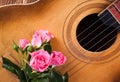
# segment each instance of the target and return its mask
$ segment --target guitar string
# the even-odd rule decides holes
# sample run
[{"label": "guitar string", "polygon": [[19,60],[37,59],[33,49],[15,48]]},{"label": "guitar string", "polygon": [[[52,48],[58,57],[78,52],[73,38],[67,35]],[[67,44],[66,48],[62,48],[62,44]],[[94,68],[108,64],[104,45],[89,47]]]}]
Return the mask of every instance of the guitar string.
[{"label": "guitar string", "polygon": [[[96,31],[98,29],[97,27]],[[98,36],[97,34],[96,38]],[[84,40],[86,38],[85,36]],[[94,39],[90,40],[91,41]],[[89,42],[86,44],[87,45]],[[82,68],[85,66],[81,67]],[[100,26],[99,25],[99,27],[100,27]],[[94,29],[94,31],[95,31],[95,30]],[[104,31],[105,31],[105,30],[104,29]],[[92,34],[92,33],[91,32],[91,34]],[[95,38],[95,37],[94,36],[94,38]],[[98,42],[97,41],[97,43],[98,43]],[[105,44],[104,43],[104,45],[105,45]]]},{"label": "guitar string", "polygon": [[[97,21],[92,24],[86,29],[84,30],[80,33],[79,33],[77,37],[78,37],[86,31],[96,23],[100,20],[98,19]],[[75,57],[75,59],[68,63],[67,65],[63,66],[63,68],[66,67],[75,60],[77,59]],[[99,28],[105,23],[112,18],[113,17],[110,18],[102,24],[99,26],[98,26],[97,30]],[[72,41],[76,39],[77,38],[74,38],[67,43],[68,44]],[[106,14],[101,17],[101,18],[105,17],[108,13],[108,11]],[[88,35],[92,34],[93,33],[89,33]],[[84,39],[83,37],[82,41]],[[61,67],[60,71],[62,69]],[[95,28],[95,30],[96,30],[96,29]],[[88,36],[87,35],[87,37],[88,37]],[[69,57],[68,56],[68,58],[69,58]]]},{"label": "guitar string", "polygon": [[113,18],[109,18],[109,19],[99,26],[94,30],[88,34],[85,38],[82,39],[78,42],[82,42],[84,40],[94,32],[97,30],[103,25],[107,22]]},{"label": "guitar string", "polygon": [[[84,45],[82,46],[84,47],[96,38],[105,31],[108,30],[111,26],[115,24],[117,22],[115,22],[109,26],[104,30],[97,35],[89,41]],[[104,39],[104,38],[108,36],[105,36],[105,37],[98,41],[97,43]],[[96,43],[95,43],[93,47],[94,47]],[[90,50],[90,49],[89,48],[89,50]]]},{"label": "guitar string", "polygon": [[[66,43],[68,44],[72,41],[74,40],[81,35],[86,31],[90,29],[90,27],[91,27],[96,23],[100,20],[99,19],[97,20],[93,23],[86,29],[84,30],[71,40]],[[108,13],[109,15],[108,11],[106,14],[101,17],[101,19],[107,15]]]},{"label": "guitar string", "polygon": [[[100,49],[100,48],[104,46],[108,43],[117,36],[114,36],[113,38],[100,47],[96,50],[96,51]],[[81,67],[80,68],[78,71],[83,68],[87,65],[91,63],[93,61],[88,60],[90,61]],[[112,33],[112,32],[116,31],[119,26],[117,27],[115,27],[117,28],[105,36],[106,37]],[[88,49],[88,50],[94,46],[98,43],[101,41],[98,42],[94,45]],[[74,73],[78,72],[76,71],[72,74],[71,75],[71,76],[75,74]],[[116,22],[116,21],[112,24],[113,26]],[[76,67],[78,65],[77,63]],[[103,51],[103,53],[104,53],[104,52]],[[84,52],[84,54],[85,54],[85,53]],[[98,55],[98,57],[99,57],[99,56]],[[72,70],[72,69],[71,68],[71,70]],[[69,71],[70,71],[70,70],[69,69]]]},{"label": "guitar string", "polygon": [[69,65],[68,63],[67,65]]},{"label": "guitar string", "polygon": [[[99,41],[94,45],[89,48],[89,50],[98,43],[106,37],[110,35],[113,31],[116,31],[114,30],[112,31]],[[109,27],[115,24],[116,22],[113,23],[113,24],[109,26]],[[99,47],[96,51],[100,49],[102,47]],[[72,68],[68,70],[68,71],[72,70]],[[107,42],[103,45],[107,45],[105,44],[109,42]],[[79,64],[80,64],[79,62],[76,66]],[[83,53],[85,54],[84,51]],[[74,65],[74,67],[75,67],[75,66]]]},{"label": "guitar string", "polygon": [[[82,46],[86,46],[86,44],[87,44],[98,36],[110,27],[111,26],[108,27],[96,36],[91,40],[84,45]],[[105,21],[102,25],[98,26],[99,28],[105,23]],[[108,19],[109,21],[112,17]],[[91,35],[91,33],[87,34],[90,35]],[[79,41],[78,41],[79,43],[82,39]],[[73,41],[72,39],[71,41]],[[96,30],[96,29],[95,28],[95,30]],[[94,31],[94,30],[93,29],[93,31]],[[86,37],[85,36],[85,38],[86,38]],[[83,37],[83,39],[84,39],[84,38]]]},{"label": "guitar string", "polygon": [[[110,33],[111,33],[115,30],[112,31],[108,34],[103,38],[100,40],[102,40],[109,35],[110,35]],[[98,41],[95,45],[91,46],[88,50],[89,50],[98,43],[101,41]],[[117,22],[114,22],[111,26],[115,24]],[[99,47],[96,51],[100,49]],[[104,44],[105,45],[107,42]],[[83,53],[85,54],[84,51]],[[110,27],[110,26],[109,25],[109,27]]]},{"label": "guitar string", "polygon": [[[66,67],[71,63],[75,61],[77,59],[74,59],[74,60],[70,62],[65,66],[63,67]],[[107,27],[104,31],[108,29]],[[62,69],[61,67],[60,71]],[[102,32],[99,34],[100,35]],[[91,39],[91,41],[92,41],[92,40]]]},{"label": "guitar string", "polygon": [[[100,49],[108,43],[113,40],[116,36],[114,37],[103,45],[99,47],[96,51]],[[114,30],[107,35],[107,36],[113,32],[117,30],[116,29]],[[98,58],[100,56],[95,57]],[[102,53],[101,52],[101,54],[102,54]],[[77,66],[77,65],[76,64],[76,66]],[[71,68],[71,70],[72,70],[72,69]],[[69,71],[70,71],[70,70],[69,69]]]},{"label": "guitar string", "polygon": [[[81,69],[83,68],[92,62],[91,60],[90,62],[89,62],[81,67],[73,73],[69,76],[72,76],[73,75]],[[100,49],[100,48],[104,46],[116,37],[117,36],[114,37],[103,45],[96,50],[96,51]],[[108,34],[110,34],[115,31],[118,29],[113,30],[113,31]],[[73,70],[71,69],[67,71]],[[78,65],[77,63],[76,67]],[[114,22],[114,24],[115,24],[115,23]],[[98,58],[98,57],[97,56],[97,58]],[[117,58],[117,57],[116,56],[116,58]]]},{"label": "guitar string", "polygon": [[[8,1],[8,3],[9,3],[9,2]],[[79,36],[79,35],[78,34],[78,36]]]},{"label": "guitar string", "polygon": [[[92,62],[91,60],[90,62],[85,64],[73,73],[70,75],[70,77],[74,75],[75,73],[79,71],[86,66]],[[109,42],[114,39],[114,37],[109,41],[107,42]],[[114,59],[118,58],[118,56],[114,58]],[[100,47],[106,46],[104,45]],[[78,63],[77,65],[79,65]],[[107,44],[107,43],[106,42],[106,44]],[[99,56],[98,55],[98,57],[99,57]],[[96,56],[96,58],[97,58],[97,57]],[[112,60],[113,60],[113,59],[112,58]],[[71,70],[72,70],[72,69],[71,68]]]},{"label": "guitar string", "polygon": [[[70,77],[74,75],[75,73],[79,71],[86,66],[92,62],[90,59],[89,61],[77,70],[73,73],[70,75]],[[115,36],[103,45],[99,47],[96,51],[103,47],[104,46],[115,38],[117,36]],[[117,30],[118,29],[115,29],[108,34],[107,35],[107,36],[111,34],[113,32]],[[99,55],[95,58],[97,58],[101,55]],[[103,51],[101,54],[104,53]],[[117,22],[116,21],[116,23],[117,23]],[[114,22],[114,24],[115,24],[115,23]],[[118,28],[118,27],[117,26],[117,28]],[[75,66],[74,65],[74,67],[75,67]],[[72,70],[72,69],[71,68],[71,70]]]},{"label": "guitar string", "polygon": [[[97,29],[101,27],[103,24],[104,26],[104,23],[108,22],[111,18],[112,20],[112,17],[110,18],[99,26],[98,25]],[[83,46],[83,47],[87,45],[89,42],[93,41],[96,37],[96,36],[93,38],[84,45]],[[85,37],[86,38],[91,35],[95,30],[96,32],[96,29],[94,30]],[[98,34],[97,36],[99,36],[99,34],[101,34],[103,32],[110,27],[110,26],[105,29],[105,30],[101,31],[102,32]],[[84,41],[82,40],[85,38],[82,39],[79,41],[78,42]]]},{"label": "guitar string", "polygon": [[[74,37],[72,40],[68,41],[68,43],[66,44],[68,44],[72,41],[74,40],[81,35],[86,31],[90,29],[90,27],[91,27],[100,20],[98,18],[98,20],[91,24],[88,28],[84,30],[80,33],[79,32],[78,36]],[[105,17],[108,13],[107,11],[106,15],[105,13],[101,18]],[[75,60],[74,58],[74,60],[70,62],[66,65],[65,66],[65,67],[69,65],[69,64]],[[61,67],[60,71],[62,69]],[[68,56],[68,58],[69,58],[69,57]],[[63,65],[63,67],[64,67],[64,66]]]}]

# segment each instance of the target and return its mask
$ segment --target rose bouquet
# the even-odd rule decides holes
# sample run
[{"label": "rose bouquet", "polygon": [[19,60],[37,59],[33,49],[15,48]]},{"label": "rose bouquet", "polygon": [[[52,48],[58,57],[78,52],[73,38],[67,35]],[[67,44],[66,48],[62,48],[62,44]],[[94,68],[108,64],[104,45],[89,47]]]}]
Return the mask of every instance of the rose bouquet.
[{"label": "rose bouquet", "polygon": [[8,59],[4,57],[2,57],[3,63],[3,67],[16,75],[20,81],[21,82],[68,82],[68,73],[62,74],[61,73],[56,71],[55,68],[57,66],[63,65],[65,63],[66,59],[66,57],[60,52],[56,51],[52,51],[52,48],[50,44],[50,40],[54,37],[52,34],[47,31],[43,30],[37,30],[34,34],[31,41],[30,41],[26,39],[21,39],[19,45],[18,45],[14,42],[13,46],[15,51],[17,52],[20,61],[20,65],[17,65],[13,63],[13,62]]}]

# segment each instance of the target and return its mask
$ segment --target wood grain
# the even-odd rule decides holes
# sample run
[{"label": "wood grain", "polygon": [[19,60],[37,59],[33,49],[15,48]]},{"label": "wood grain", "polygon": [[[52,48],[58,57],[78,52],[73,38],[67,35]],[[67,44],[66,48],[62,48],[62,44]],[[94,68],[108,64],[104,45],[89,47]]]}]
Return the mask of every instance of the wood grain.
[{"label": "wood grain", "polygon": [[[105,9],[107,6],[111,4],[111,2],[107,0],[41,0],[41,1],[35,4],[27,6],[17,6],[5,7],[0,9],[0,54],[1,56],[5,56],[9,58],[16,63],[15,60],[7,53],[12,53],[15,58],[17,58],[17,54],[13,51],[12,46],[12,42],[13,40],[17,42],[18,43],[20,38],[25,38],[31,39],[31,37],[35,30],[42,29],[50,31],[51,33],[55,35],[55,37],[52,41],[51,45],[53,46],[53,50],[61,51],[67,56],[67,60],[66,64],[59,68],[57,69],[63,72],[68,72],[70,77],[69,82],[113,82],[117,80],[115,80],[120,74],[120,56],[119,58],[120,50],[120,34],[117,34],[117,36],[116,40],[113,45],[109,48],[103,51],[99,52],[93,52],[85,50],[82,46],[79,45],[76,39],[74,39],[76,32],[76,30],[77,26],[82,19],[87,16],[94,13],[98,13]],[[16,76],[15,76],[11,73],[7,71],[0,66],[0,78],[1,76],[0,82],[19,82]],[[88,57],[88,59],[84,59],[84,56]],[[71,40],[70,41],[68,45],[67,40]],[[70,38],[67,37],[69,34]],[[72,44],[71,46],[69,45]]]}]

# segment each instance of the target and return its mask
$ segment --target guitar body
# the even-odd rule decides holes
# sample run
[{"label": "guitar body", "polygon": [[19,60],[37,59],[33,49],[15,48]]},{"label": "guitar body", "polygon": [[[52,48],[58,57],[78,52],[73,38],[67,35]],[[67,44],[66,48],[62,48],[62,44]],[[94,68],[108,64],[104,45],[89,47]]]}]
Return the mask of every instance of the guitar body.
[{"label": "guitar body", "polygon": [[[31,37],[35,30],[42,29],[50,31],[56,37],[52,40],[51,45],[52,45],[54,50],[62,51],[67,57],[67,63],[61,67],[56,69],[58,69],[62,72],[68,72],[70,77],[69,82],[119,82],[119,81],[115,79],[119,78],[120,72],[120,56],[119,58],[120,52],[120,35],[118,32],[114,41],[111,45],[111,46],[104,50],[102,50],[98,52],[94,51],[90,51],[82,47],[79,43],[76,38],[76,32],[78,24],[87,16],[91,14],[98,13],[99,13],[104,10],[107,6],[111,4],[113,1],[105,0],[40,0],[39,2],[32,5],[16,6],[10,6],[4,7],[0,9],[0,55],[9,57],[11,60],[15,62],[15,60],[8,54],[10,53],[14,54],[11,56],[17,57],[16,53],[14,52],[12,48],[12,44],[13,40],[17,42],[20,38],[24,38],[26,37],[31,40]],[[0,78],[1,76],[0,82],[19,82],[16,76],[2,68],[2,65],[0,68]],[[91,21],[92,19],[88,20]]]}]

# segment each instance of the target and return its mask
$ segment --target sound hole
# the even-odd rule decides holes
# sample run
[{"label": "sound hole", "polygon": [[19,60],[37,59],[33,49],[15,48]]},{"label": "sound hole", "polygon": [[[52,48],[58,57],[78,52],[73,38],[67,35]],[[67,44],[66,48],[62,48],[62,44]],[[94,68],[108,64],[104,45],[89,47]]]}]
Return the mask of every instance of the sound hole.
[{"label": "sound hole", "polygon": [[[117,32],[116,28],[111,26],[108,26],[104,24],[103,23],[100,19],[99,21],[99,16],[98,18],[97,14],[92,14],[86,17],[81,21],[80,22],[77,28],[76,32],[76,36],[79,43],[83,48],[89,51],[96,52],[102,51],[107,49],[114,43],[116,38]],[[106,29],[107,28],[109,29]]]}]

